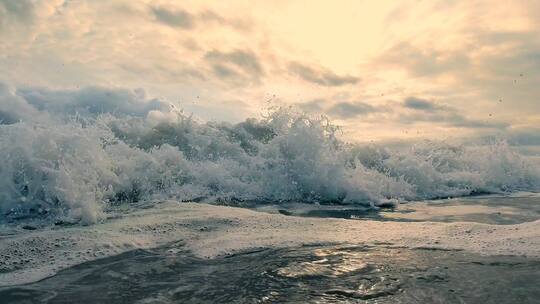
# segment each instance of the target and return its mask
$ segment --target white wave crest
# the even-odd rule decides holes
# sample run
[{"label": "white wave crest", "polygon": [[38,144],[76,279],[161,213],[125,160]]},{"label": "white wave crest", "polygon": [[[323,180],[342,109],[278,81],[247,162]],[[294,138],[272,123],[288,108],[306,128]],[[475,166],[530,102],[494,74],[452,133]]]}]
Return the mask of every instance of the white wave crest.
[{"label": "white wave crest", "polygon": [[296,201],[339,204],[365,204],[374,206],[400,201],[507,191],[538,191],[540,187],[540,165],[522,156],[505,143],[456,145],[432,142],[418,144],[406,149],[395,150],[343,143],[337,136],[337,128],[324,117],[314,117],[289,109],[275,109],[261,119],[250,119],[238,124],[198,121],[164,105],[160,100],[153,100],[145,105],[144,94],[90,89],[57,93],[44,90],[15,92],[0,86],[0,209],[7,219],[29,216],[60,217],[92,223],[103,217],[109,206],[143,200],[170,199],[230,203],[280,201]]}]

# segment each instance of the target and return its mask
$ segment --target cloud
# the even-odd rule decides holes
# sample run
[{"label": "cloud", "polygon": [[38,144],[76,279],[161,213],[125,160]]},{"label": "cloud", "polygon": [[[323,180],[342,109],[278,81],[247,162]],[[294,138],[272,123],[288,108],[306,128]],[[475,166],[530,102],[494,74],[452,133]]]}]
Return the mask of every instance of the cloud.
[{"label": "cloud", "polygon": [[[36,33],[39,28],[43,28],[43,22],[53,15],[57,13],[62,7],[67,5],[68,0],[48,0],[44,1],[34,0],[0,0],[0,34],[2,34],[2,39],[0,39],[0,46],[4,43],[20,43],[30,41],[34,41]],[[9,39],[13,39],[11,42]],[[63,29],[66,30],[65,26]]]},{"label": "cloud", "polygon": [[316,98],[307,102],[299,103],[295,103],[294,105],[305,112],[319,114],[326,113],[334,118],[343,119],[352,119],[375,113],[388,113],[393,111],[385,105],[375,106],[365,102],[355,101],[354,102],[348,101],[340,101],[333,104],[331,100],[320,98]]},{"label": "cloud", "polygon": [[470,71],[461,75],[464,85],[481,89],[484,96],[492,100],[505,100],[499,106],[504,109],[510,111],[521,110],[524,115],[540,111],[540,104],[537,97],[540,96],[540,72],[540,43],[534,46],[523,41],[511,47],[506,51],[498,53],[487,55],[478,60],[477,71]]},{"label": "cloud", "polygon": [[468,118],[460,114],[456,113],[450,113],[446,115],[434,116],[432,121],[434,122],[441,121],[449,125],[456,127],[471,128],[482,129],[486,128],[491,129],[506,129],[509,125],[508,123],[500,122],[494,122],[477,120]]},{"label": "cloud", "polygon": [[162,23],[172,27],[176,27],[186,29],[190,29],[194,27],[195,21],[193,15],[183,10],[179,9],[173,9],[162,7],[152,7],[151,10],[156,20]]},{"label": "cloud", "polygon": [[39,111],[45,111],[51,113],[62,113],[73,114],[77,113],[100,114],[108,113],[116,115],[131,115],[144,117],[151,111],[168,109],[168,104],[157,99],[147,100],[144,91],[140,89],[134,91],[125,89],[114,89],[99,87],[88,87],[78,90],[52,90],[44,88],[25,88],[16,90],[16,95],[21,98],[27,103]]},{"label": "cloud", "polygon": [[344,119],[349,119],[368,114],[378,112],[378,109],[369,104],[361,102],[340,102],[335,104],[328,109],[328,113],[336,117]]},{"label": "cloud", "polygon": [[384,65],[404,69],[414,76],[424,77],[450,73],[466,69],[470,66],[471,63],[466,52],[453,51],[447,50],[443,51],[439,51],[430,47],[417,47],[407,42],[401,42],[394,45],[385,51],[380,56],[377,62]]},{"label": "cloud", "polygon": [[400,115],[399,120],[401,123],[412,124],[419,122],[429,122],[437,124],[442,124],[453,127],[480,129],[504,129],[508,127],[508,123],[493,121],[487,121],[468,118],[460,113],[458,109],[445,105],[440,105],[426,99],[425,99],[412,96],[405,99],[401,106],[408,111]]},{"label": "cloud", "polygon": [[[168,102],[158,99],[148,98],[144,90],[140,89],[131,90],[122,88],[90,87],[69,90],[61,89],[52,89],[40,87],[13,88],[0,82],[0,125],[13,124],[19,122],[35,122],[50,123],[51,119],[58,117],[70,117],[74,115],[84,118],[95,118],[102,114],[109,114],[115,117],[134,117],[143,118],[152,125],[164,122],[175,122],[178,118],[178,113],[193,113],[204,119],[215,120],[240,121],[245,118],[243,111],[248,105],[241,100],[212,100],[212,103],[183,103],[179,108]],[[231,107],[237,111],[230,111]]]},{"label": "cloud", "polygon": [[[521,126],[535,125],[540,108],[540,62],[539,19],[516,16],[515,8],[531,6],[525,3],[509,7],[499,3],[484,3],[480,11],[475,3],[456,2],[455,6],[441,8],[431,3],[406,2],[393,11],[394,4],[376,13],[383,17],[392,11],[386,25],[367,18],[352,19],[340,9],[334,17],[344,18],[330,28],[314,24],[298,27],[297,20],[306,13],[299,7],[285,19],[271,5],[246,3],[238,4],[161,1],[128,1],[0,0],[0,80],[11,84],[55,88],[73,88],[77,86],[103,86],[144,87],[153,96],[162,96],[172,101],[201,106],[198,116],[211,111],[219,101],[231,99],[250,100],[249,106],[234,110],[248,116],[262,108],[268,94],[274,94],[285,103],[307,101],[296,106],[305,111],[326,114],[349,119],[341,123],[373,125],[383,136],[416,122],[431,135],[430,127],[460,126],[471,130],[454,130],[465,134],[476,128],[505,128],[498,120]],[[339,32],[352,34],[350,23],[368,22],[361,34],[367,38],[356,41],[333,40],[331,35]],[[125,107],[109,106],[88,108],[92,111],[127,111]],[[332,45],[351,45],[350,49],[330,48],[320,41],[333,41]],[[3,122],[20,119],[4,109]],[[358,105],[356,100],[375,106],[377,111]],[[316,33],[329,39],[313,39],[305,34]],[[228,108],[224,106],[211,113],[219,119],[219,114]],[[70,111],[78,111],[85,108],[69,104]],[[526,9],[537,18],[538,10]],[[342,67],[350,67],[351,71],[343,72]],[[320,6],[326,9],[334,9],[331,5]],[[279,35],[289,33],[285,40]]]},{"label": "cloud", "polygon": [[406,98],[404,103],[404,107],[411,109],[432,112],[436,111],[439,107],[430,101],[423,99],[415,97],[409,97],[407,98]]},{"label": "cloud", "polygon": [[155,20],[161,23],[172,27],[186,29],[192,29],[201,23],[205,25],[212,24],[223,26],[228,26],[236,29],[242,31],[248,30],[250,24],[246,20],[226,18],[211,10],[207,9],[199,13],[191,13],[185,10],[178,8],[159,6],[153,6],[149,8]]},{"label": "cloud", "polygon": [[234,70],[224,65],[217,63],[212,64],[212,69],[215,75],[222,79],[238,78],[242,76]]},{"label": "cloud", "polygon": [[439,94],[453,94],[468,95],[461,100],[456,102],[464,104],[474,99],[477,106],[490,106],[490,102],[502,99],[506,102],[498,105],[499,111],[510,111],[520,115],[526,115],[534,111],[540,111],[540,105],[537,101],[540,93],[540,88],[537,84],[540,80],[540,42],[537,38],[540,34],[540,29],[536,27],[519,28],[481,27],[474,23],[465,22],[460,30],[451,33],[453,37],[446,37],[453,42],[450,46],[442,43],[432,44],[430,39],[412,39],[406,42],[398,41],[384,51],[370,67],[374,69],[384,66],[384,71],[393,70],[405,71],[409,79],[422,78],[423,83],[429,82],[426,93],[433,95],[433,91],[437,90]]},{"label": "cloud", "polygon": [[318,98],[307,102],[294,104],[297,106],[297,107],[306,112],[314,113],[315,112],[317,113],[322,112],[323,108],[323,104],[328,103],[328,101],[324,99],[320,98]]},{"label": "cloud", "polygon": [[9,16],[21,22],[31,22],[34,17],[34,3],[29,0],[19,0],[15,1],[9,0],[0,0],[0,14],[5,17]]},{"label": "cloud", "polygon": [[210,65],[215,76],[222,80],[233,82],[239,84],[258,82],[265,73],[261,63],[260,63],[258,58],[253,52],[242,50],[236,50],[229,52],[224,52],[216,50],[205,53],[204,58]]},{"label": "cloud", "polygon": [[242,30],[242,31],[250,29],[250,23],[244,20],[236,19],[229,19],[222,16],[210,10],[206,10],[201,13],[198,16],[201,21],[206,23],[213,22],[222,25],[230,26],[238,30]]},{"label": "cloud", "polygon": [[250,75],[259,76],[264,73],[262,66],[259,61],[256,55],[249,51],[240,50],[236,50],[229,52],[223,52],[215,50],[206,53],[205,57],[208,61],[216,63],[228,63],[234,65],[243,70]]},{"label": "cloud", "polygon": [[6,32],[14,29],[13,26],[18,26],[27,27],[35,23],[36,16],[36,8],[34,2],[29,0],[19,0],[15,1],[11,0],[0,0],[0,32]]},{"label": "cloud", "polygon": [[359,78],[352,76],[348,75],[342,76],[338,75],[331,71],[323,68],[316,69],[296,62],[289,63],[289,71],[293,74],[301,78],[306,81],[317,84],[325,86],[339,86],[358,83]]}]

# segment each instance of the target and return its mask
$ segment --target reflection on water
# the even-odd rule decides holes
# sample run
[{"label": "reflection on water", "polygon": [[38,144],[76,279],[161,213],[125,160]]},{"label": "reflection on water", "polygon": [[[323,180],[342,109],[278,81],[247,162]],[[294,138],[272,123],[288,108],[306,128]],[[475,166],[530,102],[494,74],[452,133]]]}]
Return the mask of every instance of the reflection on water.
[{"label": "reflection on water", "polygon": [[428,221],[455,222],[465,221],[499,225],[516,224],[533,221],[540,219],[540,196],[537,194],[531,194],[528,196],[488,196],[470,197],[438,200],[423,202],[415,202],[408,204],[403,204],[394,212],[383,212],[379,215],[386,219],[401,220]]},{"label": "reflection on water", "polygon": [[426,221],[449,222],[472,222],[501,225],[516,224],[533,221],[540,219],[540,194],[530,193],[528,195],[516,196],[500,196],[492,195],[445,199],[403,203],[394,208],[384,208],[380,210],[375,210],[361,206],[349,205],[351,206],[320,205],[296,203],[289,203],[285,205],[270,205],[253,207],[259,211],[297,216],[310,217],[357,219],[367,219],[385,221]]},{"label": "reflection on water", "polygon": [[389,244],[373,247],[364,246],[322,245],[280,249],[267,249],[208,260],[196,258],[178,246],[149,251],[137,250],[117,256],[79,265],[61,272],[55,276],[30,285],[0,289],[1,303],[105,303],[284,303],[463,303],[536,303],[540,297],[540,262],[519,257],[483,257],[456,251],[395,248]]}]

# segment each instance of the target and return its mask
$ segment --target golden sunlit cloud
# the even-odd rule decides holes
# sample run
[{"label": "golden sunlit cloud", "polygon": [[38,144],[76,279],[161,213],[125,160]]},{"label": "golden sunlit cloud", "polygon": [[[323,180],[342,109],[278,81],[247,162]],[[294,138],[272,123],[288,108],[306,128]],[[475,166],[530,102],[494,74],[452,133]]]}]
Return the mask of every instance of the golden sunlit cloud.
[{"label": "golden sunlit cloud", "polygon": [[[326,114],[343,127],[344,136],[353,141],[490,134],[535,127],[540,109],[540,22],[539,5],[534,1],[523,1],[509,5],[503,1],[263,1],[91,1],[0,1],[0,81],[16,87],[46,87],[52,89],[71,89],[88,86],[143,88],[151,97],[162,97],[203,118],[238,121],[258,114],[270,103],[284,106],[294,105],[315,115]],[[411,107],[411,100],[417,100],[416,107]]]}]

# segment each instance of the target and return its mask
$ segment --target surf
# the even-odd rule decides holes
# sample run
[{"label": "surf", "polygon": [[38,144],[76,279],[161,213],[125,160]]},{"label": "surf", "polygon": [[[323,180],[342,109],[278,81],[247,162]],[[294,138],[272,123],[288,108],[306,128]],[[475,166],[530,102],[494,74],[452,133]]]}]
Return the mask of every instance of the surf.
[{"label": "surf", "polygon": [[239,123],[202,121],[161,100],[149,99],[139,91],[88,88],[68,91],[48,91],[36,89],[14,90],[5,86],[0,91],[0,207],[4,222],[15,222],[26,219],[43,219],[47,222],[68,222],[92,224],[107,218],[110,209],[119,205],[137,206],[137,202],[148,202],[164,200],[192,201],[232,205],[296,202],[337,205],[362,205],[373,208],[415,200],[475,195],[479,193],[536,192],[540,190],[540,166],[537,160],[522,155],[503,140],[473,143],[455,143],[427,141],[400,148],[363,144],[347,143],[340,138],[339,128],[324,116],[309,115],[291,107],[271,108],[258,118],[251,118]]}]

